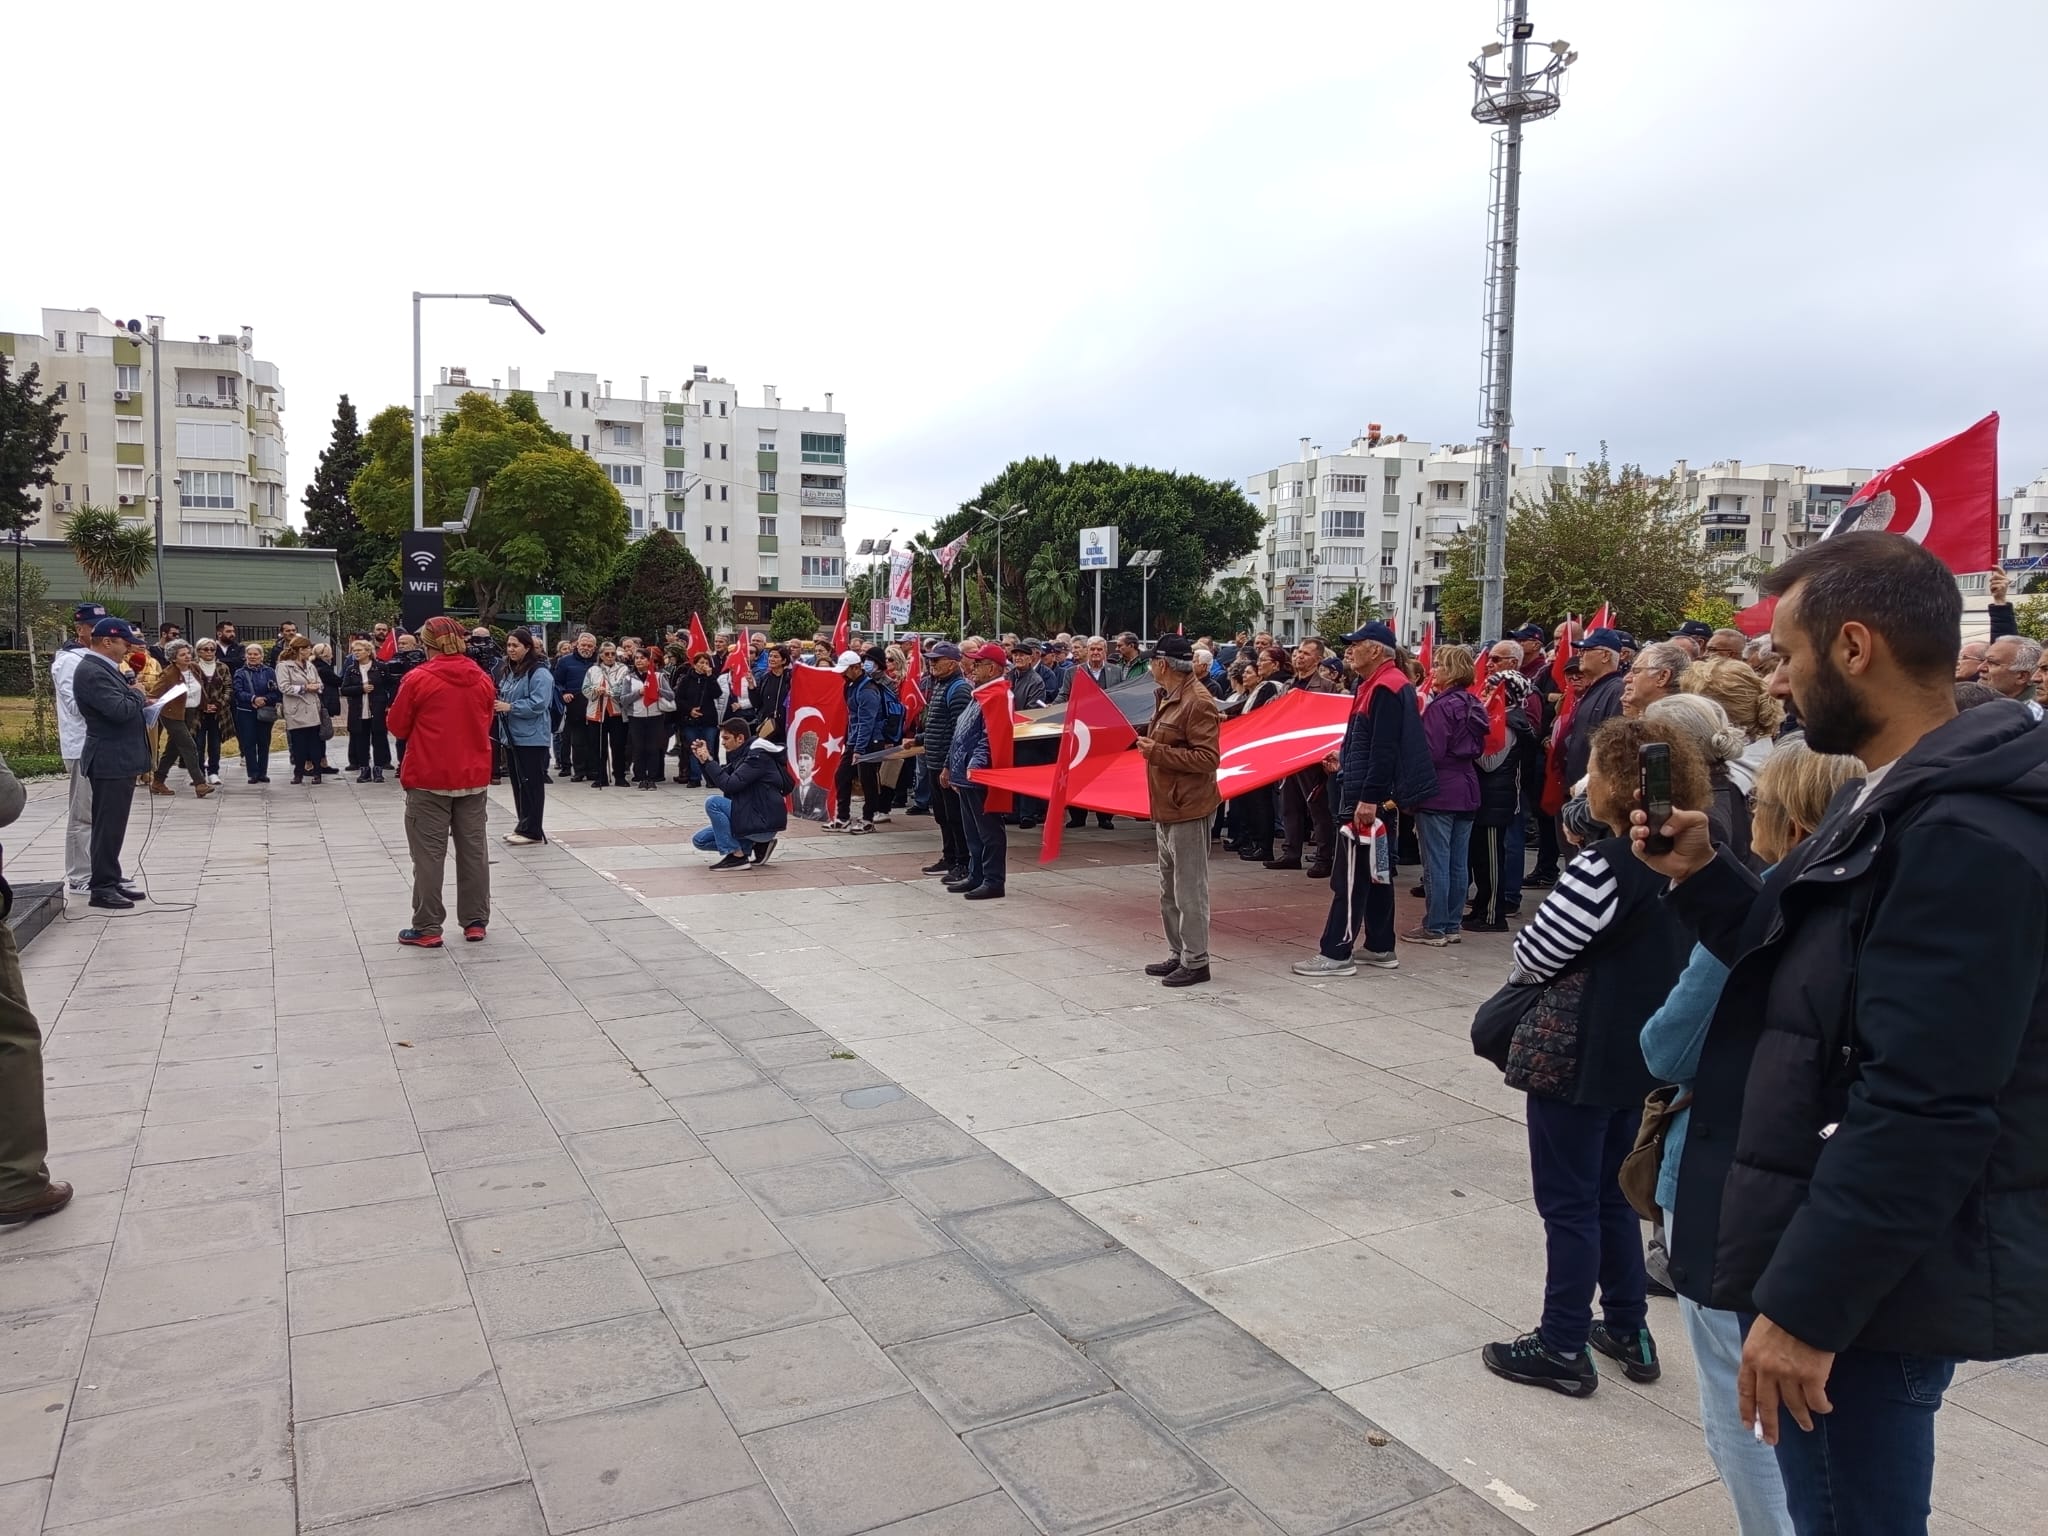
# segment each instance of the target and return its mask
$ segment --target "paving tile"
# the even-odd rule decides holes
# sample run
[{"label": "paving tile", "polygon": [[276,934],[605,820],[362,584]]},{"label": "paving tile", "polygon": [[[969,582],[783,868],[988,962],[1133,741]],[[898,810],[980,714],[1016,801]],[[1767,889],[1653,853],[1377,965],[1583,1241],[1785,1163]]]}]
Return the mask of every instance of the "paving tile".
[{"label": "paving tile", "polygon": [[72,1311],[0,1320],[0,1393],[55,1382],[67,1382],[76,1379],[93,1321],[93,1311],[88,1307]]},{"label": "paving tile", "polygon": [[50,1487],[49,1479],[44,1478],[0,1485],[0,1530],[22,1533],[27,1536],[42,1529],[44,1511]]},{"label": "paving tile", "polygon": [[540,1114],[540,1108],[532,1093],[523,1086],[498,1088],[446,1098],[411,1100],[408,1110],[420,1132],[436,1132],[500,1122],[533,1122]]},{"label": "paving tile", "polygon": [[703,1385],[703,1380],[665,1315],[644,1313],[518,1338],[500,1339],[493,1348],[501,1384],[515,1421],[522,1424],[572,1416],[666,1396]]},{"label": "paving tile", "polygon": [[1326,1395],[1269,1408],[1187,1432],[1182,1438],[1290,1536],[1315,1536],[1398,1508],[1449,1486],[1449,1477],[1397,1442],[1375,1444],[1375,1426]]},{"label": "paving tile", "polygon": [[435,1174],[435,1184],[449,1217],[456,1218],[557,1203],[566,1198],[580,1197],[588,1191],[584,1180],[566,1154],[557,1151],[546,1155]]},{"label": "paving tile", "polygon": [[932,1106],[914,1095],[906,1094],[876,1102],[865,1100],[850,1106],[841,1099],[828,1098],[807,1101],[804,1106],[815,1120],[837,1134],[934,1118],[937,1112]]},{"label": "paving tile", "polygon": [[906,1203],[893,1201],[783,1221],[781,1230],[821,1277],[831,1278],[949,1251],[952,1246],[945,1235]]},{"label": "paving tile", "polygon": [[87,1352],[79,1379],[93,1388],[82,1392],[73,1408],[73,1418],[88,1419],[220,1391],[256,1387],[287,1376],[285,1321],[280,1311],[270,1308],[95,1336]]},{"label": "paving tile", "polygon": [[559,1204],[460,1220],[450,1226],[465,1266],[472,1271],[509,1266],[618,1246],[620,1238],[595,1202],[588,1199],[569,1199]]},{"label": "paving tile", "polygon": [[598,1063],[529,1070],[524,1074],[527,1086],[544,1105],[572,1098],[606,1094],[639,1086],[642,1080],[629,1063],[615,1056],[611,1060]]},{"label": "paving tile", "polygon": [[327,1125],[376,1120],[386,1121],[407,1117],[411,1111],[396,1071],[381,1061],[377,1064],[385,1080],[374,1086],[336,1088],[326,1091],[285,1095],[279,1100],[280,1125],[287,1131]]},{"label": "paving tile", "polygon": [[737,1432],[744,1434],[891,1396],[906,1390],[904,1378],[852,1319],[842,1317],[696,1349],[692,1356]]},{"label": "paving tile", "polygon": [[894,1193],[889,1185],[855,1157],[841,1156],[743,1175],[739,1182],[770,1216],[779,1219],[841,1209],[889,1199]]},{"label": "paving tile", "polygon": [[540,1499],[553,1531],[580,1530],[598,1522],[621,1519],[748,1487],[760,1476],[707,1390],[698,1389],[644,1402],[526,1426],[521,1435]]},{"label": "paving tile", "polygon": [[689,1161],[589,1176],[589,1186],[612,1221],[618,1221],[693,1210],[744,1197],[744,1191],[708,1156]]},{"label": "paving tile", "polygon": [[891,1182],[907,1201],[934,1219],[1045,1198],[1046,1190],[998,1156],[982,1156],[918,1170],[907,1170],[891,1176]]},{"label": "paving tile", "polygon": [[[161,1124],[145,1121],[136,1140],[136,1164],[143,1164],[258,1153],[276,1154],[279,1148],[279,1130],[274,1114],[267,1118],[255,1115],[226,1119],[209,1118],[190,1122]],[[265,1089],[263,1097],[272,1097]]]},{"label": "paving tile", "polygon": [[545,1112],[559,1133],[564,1135],[640,1124],[664,1122],[674,1117],[667,1103],[653,1088],[639,1087],[606,1094],[558,1100],[545,1104]]},{"label": "paving tile", "polygon": [[284,1219],[289,1269],[296,1270],[405,1253],[432,1253],[445,1251],[449,1241],[447,1224],[439,1200],[426,1198],[305,1213]]},{"label": "paving tile", "polygon": [[122,1216],[110,1266],[115,1270],[198,1258],[273,1245],[284,1237],[281,1200],[274,1194],[186,1208],[132,1212]]},{"label": "paving tile", "polygon": [[495,1383],[458,1392],[299,1424],[296,1431],[297,1477],[301,1522],[318,1525],[519,1481],[526,1471],[511,1421]]},{"label": "paving tile", "polygon": [[877,1343],[886,1346],[1015,1316],[1024,1310],[1024,1306],[973,1261],[955,1252],[838,1278],[830,1288]]},{"label": "paving tile", "polygon": [[1342,1240],[1346,1234],[1248,1181],[1232,1169],[1220,1169],[1076,1197],[1072,1205],[1170,1273],[1182,1276]]},{"label": "paving tile", "polygon": [[76,1195],[62,1211],[27,1223],[0,1228],[0,1253],[12,1258],[69,1249],[102,1246],[114,1240],[121,1224],[124,1200],[119,1191],[89,1196]]},{"label": "paving tile", "polygon": [[232,1491],[247,1484],[286,1479],[291,1476],[290,1417],[283,1385],[272,1388],[187,1398],[183,1401],[75,1423],[70,1429],[51,1492],[46,1522],[59,1526],[129,1514]]},{"label": "paving tile", "polygon": [[991,1492],[995,1483],[921,1397],[913,1393],[759,1432],[746,1444],[799,1536],[849,1536]]},{"label": "paving tile", "polygon": [[693,1348],[836,1316],[846,1309],[797,1254],[790,1254],[656,1278],[651,1285],[682,1339]]},{"label": "paving tile", "polygon": [[301,1422],[458,1391],[488,1382],[493,1368],[475,1311],[465,1307],[297,1336],[291,1344],[291,1368],[295,1419]]},{"label": "paving tile", "polygon": [[889,1083],[894,1080],[871,1063],[859,1060],[838,1060],[828,1059],[788,1065],[773,1070],[772,1077],[784,1091],[803,1101],[837,1095],[849,1090]]},{"label": "paving tile", "polygon": [[0,1317],[14,1317],[66,1310],[91,1304],[98,1294],[110,1251],[108,1247],[92,1247],[12,1259],[0,1257]]},{"label": "paving tile", "polygon": [[791,1528],[765,1486],[759,1485],[591,1528],[594,1536],[791,1536]]},{"label": "paving tile", "polygon": [[1278,1536],[1278,1529],[1260,1515],[1248,1501],[1234,1491],[1227,1491],[1114,1526],[1112,1536]]},{"label": "paving tile", "polygon": [[1035,1536],[1034,1528],[1009,1496],[1001,1490],[879,1528],[872,1536]]},{"label": "paving tile", "polygon": [[464,1494],[384,1514],[322,1527],[319,1536],[547,1536],[547,1528],[531,1483],[521,1482],[476,1493]]},{"label": "paving tile", "polygon": [[212,1203],[223,1200],[275,1194],[283,1187],[276,1155],[260,1153],[157,1164],[134,1168],[126,1188],[125,1210],[140,1211]]},{"label": "paving tile", "polygon": [[1080,1260],[1116,1248],[1116,1240],[1057,1200],[1048,1199],[946,1218],[940,1224],[963,1248],[1001,1275]]},{"label": "paving tile", "polygon": [[1048,1536],[1094,1529],[1221,1490],[1222,1482],[1212,1470],[1189,1455],[1123,1395],[1114,1393],[968,1434],[965,1441]]},{"label": "paving tile", "polygon": [[1122,1110],[988,1131],[983,1138],[989,1148],[1057,1195],[1066,1196],[1193,1172],[1213,1166],[1208,1156]]},{"label": "paving tile", "polygon": [[[94,1332],[101,1335],[237,1313],[283,1311],[286,1297],[285,1250],[281,1241],[266,1246],[199,1258],[108,1272],[95,1315]],[[5,1279],[0,1277],[0,1295],[5,1293]]]},{"label": "paving tile", "polygon": [[494,1338],[516,1336],[655,1309],[657,1302],[632,1262],[621,1248],[505,1269],[483,1271],[472,1276],[471,1288],[488,1333]]},{"label": "paving tile", "polygon": [[801,1119],[807,1114],[806,1108],[775,1087],[763,1084],[679,1097],[670,1101],[675,1111],[689,1128],[700,1135],[779,1121]]},{"label": "paving tile", "polygon": [[[64,1526],[62,1536],[296,1536],[295,1496],[289,1482],[272,1479],[225,1492],[148,1508],[138,1512]],[[0,1500],[0,1529],[15,1530],[4,1522],[4,1500]]]},{"label": "paving tile", "polygon": [[467,1280],[458,1258],[452,1251],[403,1253],[391,1257],[296,1271],[289,1275],[289,1327],[295,1336],[449,1308],[468,1307],[471,1301]]},{"label": "paving tile", "polygon": [[934,1117],[841,1132],[839,1139],[884,1174],[975,1156],[984,1150],[981,1143],[948,1121]]},{"label": "paving tile", "polygon": [[420,1138],[429,1162],[436,1172],[542,1156],[559,1147],[559,1134],[543,1114],[536,1112],[516,1118],[421,1133]]},{"label": "paving tile", "polygon": [[[1460,1211],[1479,1209],[1499,1201],[1435,1155],[1436,1134],[1417,1134],[1374,1143],[1348,1144],[1240,1166],[1237,1173],[1355,1238],[1440,1218],[1455,1203]],[[1525,1178],[1526,1154],[1515,1178]]]},{"label": "paving tile", "polygon": [[961,1432],[1026,1415],[1112,1390],[1112,1381],[1035,1316],[1027,1315],[900,1345],[890,1350],[890,1358],[915,1382],[950,1425]]},{"label": "paving tile", "polygon": [[1220,1316],[1198,1316],[1091,1344],[1088,1355],[1151,1415],[1175,1431],[1313,1393],[1318,1385],[1240,1328]]},{"label": "paving tile", "polygon": [[434,1196],[435,1190],[425,1158],[417,1152],[401,1155],[291,1169],[283,1174],[284,1208],[287,1216],[363,1205]]},{"label": "paving tile", "polygon": [[[1470,1490],[1454,1487],[1344,1529],[1336,1536],[1517,1536],[1525,1528]],[[1721,1518],[1692,1532],[1659,1522],[1656,1536],[1733,1536],[1732,1512],[1718,1483],[1697,1491],[1712,1499]]]},{"label": "paving tile", "polygon": [[761,1069],[734,1055],[654,1068],[645,1072],[646,1082],[670,1099],[760,1085],[766,1081]]},{"label": "paving tile", "polygon": [[1150,1263],[1126,1251],[1120,1250],[1071,1263],[1010,1275],[1004,1283],[1066,1337],[1079,1341],[1096,1339],[1199,1312],[1203,1303]]},{"label": "paving tile", "polygon": [[66,1380],[0,1393],[0,1483],[49,1477],[57,1465],[59,1446],[65,1434],[67,1410],[72,1407],[73,1383]]},{"label": "paving tile", "polygon": [[[631,1170],[692,1160],[705,1155],[706,1147],[686,1126],[671,1118],[649,1123],[588,1132],[565,1138],[564,1144],[585,1175]],[[734,1166],[731,1159],[720,1153],[720,1161],[731,1170]]]},{"label": "paving tile", "polygon": [[644,1275],[652,1277],[741,1262],[792,1251],[774,1224],[748,1201],[736,1201],[699,1210],[644,1218],[617,1224],[616,1231]]}]

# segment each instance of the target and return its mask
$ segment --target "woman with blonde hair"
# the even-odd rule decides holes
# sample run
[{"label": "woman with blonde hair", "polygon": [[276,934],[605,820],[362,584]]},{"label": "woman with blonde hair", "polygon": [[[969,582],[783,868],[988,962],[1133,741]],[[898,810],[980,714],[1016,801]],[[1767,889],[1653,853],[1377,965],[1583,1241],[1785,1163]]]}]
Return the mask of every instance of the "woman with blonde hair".
[{"label": "woman with blonde hair", "polygon": [[1746,795],[1754,790],[1759,771],[1775,746],[1775,737],[1784,720],[1783,704],[1769,692],[1769,680],[1743,661],[1720,657],[1710,657],[1689,667],[1682,683],[1683,689],[1719,704],[1731,725],[1745,735],[1746,745],[1740,756],[1727,763],[1729,774]]},{"label": "woman with blonde hair", "polygon": [[276,669],[294,785],[303,784],[309,773],[316,787],[328,770],[321,727],[326,717],[323,698],[324,684],[313,661],[313,643],[303,635],[294,635],[281,649]]},{"label": "woman with blonde hair", "polygon": [[1750,745],[1745,735],[1732,726],[1719,704],[1701,694],[1679,693],[1651,702],[1643,717],[1658,719],[1689,737],[1709,769],[1713,795],[1706,808],[1712,842],[1727,849],[1746,864],[1751,864],[1751,814],[1747,797],[1732,777],[1731,766]]},{"label": "woman with blonde hair", "polygon": [[1419,927],[1398,934],[1401,941],[1437,947],[1460,942],[1469,888],[1469,856],[1472,826],[1481,802],[1477,762],[1483,752],[1489,724],[1485,706],[1468,688],[1477,674],[1472,652],[1460,645],[1437,646],[1432,658],[1431,697],[1422,722],[1436,778],[1436,789],[1415,807],[1424,870],[1425,920]]}]

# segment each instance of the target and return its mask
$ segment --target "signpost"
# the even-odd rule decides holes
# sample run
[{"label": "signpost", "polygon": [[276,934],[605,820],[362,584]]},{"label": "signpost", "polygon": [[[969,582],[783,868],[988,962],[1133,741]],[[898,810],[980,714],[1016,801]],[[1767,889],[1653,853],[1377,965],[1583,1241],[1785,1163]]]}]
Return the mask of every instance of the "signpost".
[{"label": "signpost", "polygon": [[1094,570],[1094,616],[1091,634],[1102,633],[1102,571],[1118,566],[1118,527],[1083,528],[1078,535],[1078,560],[1080,570]]},{"label": "signpost", "polygon": [[443,584],[443,557],[444,535],[439,529],[403,532],[401,540],[401,624],[407,631],[417,634],[428,619],[441,613],[444,607]]},{"label": "signpost", "polygon": [[526,618],[529,623],[560,623],[563,616],[562,599],[561,595],[546,595],[528,594],[526,601]]}]

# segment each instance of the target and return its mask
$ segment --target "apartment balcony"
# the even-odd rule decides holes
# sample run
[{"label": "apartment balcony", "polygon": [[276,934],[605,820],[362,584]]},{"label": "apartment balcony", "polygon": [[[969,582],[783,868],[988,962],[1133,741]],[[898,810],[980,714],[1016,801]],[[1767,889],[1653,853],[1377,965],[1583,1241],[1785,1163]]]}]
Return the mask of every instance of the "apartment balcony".
[{"label": "apartment balcony", "polygon": [[181,391],[174,402],[181,406],[209,409],[238,410],[243,408],[241,397],[234,395],[220,396]]},{"label": "apartment balcony", "polygon": [[831,551],[839,551],[845,549],[845,540],[843,536],[831,535],[811,535],[807,534],[800,537],[800,545],[807,549],[815,548]]},{"label": "apartment balcony", "polygon": [[1451,538],[1463,533],[1470,523],[1470,515],[1461,510],[1456,512],[1429,512],[1423,521],[1428,538]]}]

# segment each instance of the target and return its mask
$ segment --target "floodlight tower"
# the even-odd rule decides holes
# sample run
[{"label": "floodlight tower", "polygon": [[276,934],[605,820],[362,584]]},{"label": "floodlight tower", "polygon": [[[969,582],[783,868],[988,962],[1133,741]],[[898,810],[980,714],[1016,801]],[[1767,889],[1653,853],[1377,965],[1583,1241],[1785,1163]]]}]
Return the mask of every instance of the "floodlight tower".
[{"label": "floodlight tower", "polygon": [[1481,641],[1496,641],[1503,633],[1505,538],[1509,498],[1509,453],[1523,124],[1550,116],[1560,108],[1564,70],[1579,57],[1562,39],[1546,44],[1549,57],[1532,67],[1529,51],[1535,28],[1527,18],[1528,0],[1503,0],[1500,41],[1487,44],[1470,66],[1476,86],[1472,117],[1494,128],[1483,357],[1485,374],[1481,420],[1485,452],[1479,509],[1484,555],[1481,582]]}]

